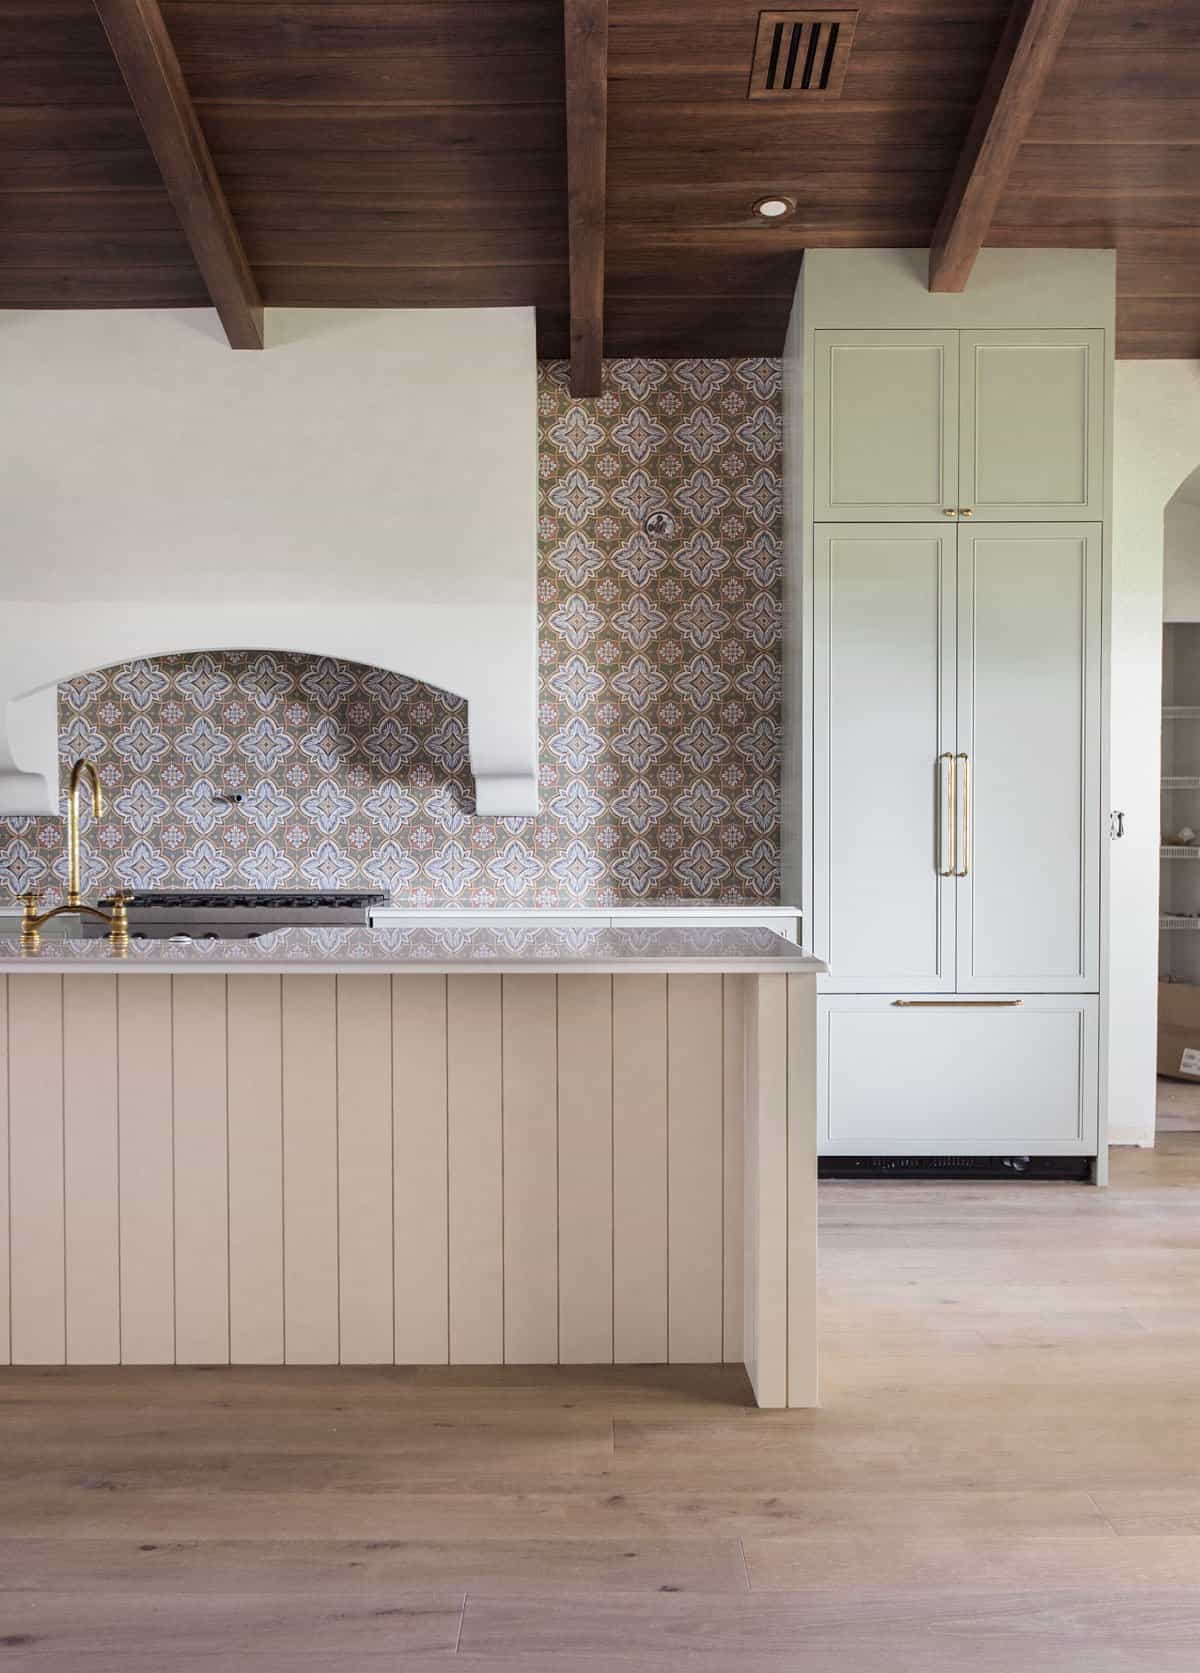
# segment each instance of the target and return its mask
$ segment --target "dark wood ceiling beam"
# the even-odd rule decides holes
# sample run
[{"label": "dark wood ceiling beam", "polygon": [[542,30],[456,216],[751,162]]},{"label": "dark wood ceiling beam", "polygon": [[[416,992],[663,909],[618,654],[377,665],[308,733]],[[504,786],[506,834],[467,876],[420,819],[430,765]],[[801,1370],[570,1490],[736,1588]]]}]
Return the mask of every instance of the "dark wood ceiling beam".
[{"label": "dark wood ceiling beam", "polygon": [[260,350],[263,346],[263,305],[170,39],[157,0],[94,0],[95,6],[176,213],[232,348]]},{"label": "dark wood ceiling beam", "polygon": [[931,242],[929,288],[936,292],[960,292],[965,288],[977,257],[987,237],[1012,168],[1078,0],[1016,0],[987,80]]},{"label": "dark wood ceiling beam", "polygon": [[603,353],[607,115],[608,0],[564,0],[569,257],[571,393],[577,397],[598,396],[601,389]]}]

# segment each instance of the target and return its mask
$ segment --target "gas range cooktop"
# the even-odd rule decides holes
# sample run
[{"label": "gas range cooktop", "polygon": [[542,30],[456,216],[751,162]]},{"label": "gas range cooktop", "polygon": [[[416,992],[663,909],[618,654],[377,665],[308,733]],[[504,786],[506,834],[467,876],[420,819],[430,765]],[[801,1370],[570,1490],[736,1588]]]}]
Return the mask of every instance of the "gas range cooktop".
[{"label": "gas range cooktop", "polygon": [[[126,897],[131,939],[164,938],[182,941],[231,938],[252,938],[293,925],[363,927],[369,925],[371,908],[387,905],[389,897],[384,891],[341,890],[325,891],[174,891],[137,891]],[[82,919],[82,934],[88,938],[107,934],[105,926],[96,919]],[[111,898],[101,901],[102,908],[111,909]]]}]

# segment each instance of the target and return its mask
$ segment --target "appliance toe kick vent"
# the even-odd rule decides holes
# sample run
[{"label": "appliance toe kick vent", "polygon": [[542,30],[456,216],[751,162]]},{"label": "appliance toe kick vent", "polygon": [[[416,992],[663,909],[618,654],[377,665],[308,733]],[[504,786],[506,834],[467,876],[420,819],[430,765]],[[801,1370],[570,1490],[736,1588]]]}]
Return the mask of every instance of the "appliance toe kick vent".
[{"label": "appliance toe kick vent", "polygon": [[1086,1157],[1014,1156],[1005,1157],[913,1156],[826,1156],[819,1159],[819,1178],[836,1180],[902,1178],[922,1181],[958,1179],[967,1180],[1047,1180],[1086,1183],[1091,1177],[1092,1160]]},{"label": "appliance toe kick vent", "polygon": [[760,12],[748,93],[750,99],[782,97],[797,98],[838,98],[841,94],[858,14],[856,9],[812,11],[768,11]]}]

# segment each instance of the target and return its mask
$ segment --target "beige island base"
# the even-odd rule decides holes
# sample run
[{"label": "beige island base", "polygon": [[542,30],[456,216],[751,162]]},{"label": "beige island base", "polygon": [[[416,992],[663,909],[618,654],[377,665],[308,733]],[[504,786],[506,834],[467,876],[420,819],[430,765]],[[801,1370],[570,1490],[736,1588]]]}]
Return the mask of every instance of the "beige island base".
[{"label": "beige island base", "polygon": [[288,930],[253,941],[135,943],[121,959],[101,940],[46,940],[35,955],[1,939],[0,1223],[0,1291],[11,1309],[0,1343],[16,1364],[476,1364],[744,1362],[760,1406],[816,1404],[815,960],[770,930],[583,929]]}]

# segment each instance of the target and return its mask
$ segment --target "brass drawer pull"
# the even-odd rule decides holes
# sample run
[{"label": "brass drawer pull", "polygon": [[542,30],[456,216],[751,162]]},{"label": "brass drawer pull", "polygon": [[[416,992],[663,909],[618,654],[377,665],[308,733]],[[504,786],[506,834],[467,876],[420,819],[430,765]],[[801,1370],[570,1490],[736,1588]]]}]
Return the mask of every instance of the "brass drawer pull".
[{"label": "brass drawer pull", "polygon": [[967,1008],[972,1009],[995,1008],[1015,1008],[1023,1006],[1024,1000],[1019,999],[897,999],[892,1002],[894,1007],[915,1008]]}]

